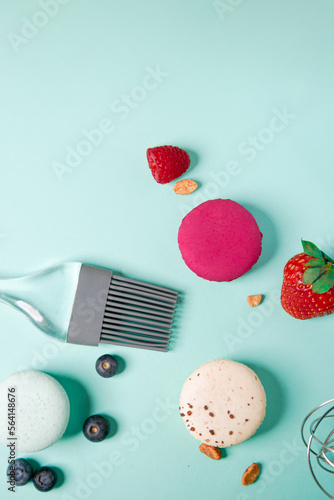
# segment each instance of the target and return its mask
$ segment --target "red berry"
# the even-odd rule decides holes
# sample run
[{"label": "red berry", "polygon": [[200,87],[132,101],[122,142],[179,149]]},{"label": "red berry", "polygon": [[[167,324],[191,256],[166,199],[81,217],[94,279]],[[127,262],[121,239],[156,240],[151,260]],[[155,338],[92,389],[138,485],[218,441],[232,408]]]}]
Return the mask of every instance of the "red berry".
[{"label": "red berry", "polygon": [[287,263],[284,269],[283,284],[281,294],[281,302],[282,306],[286,312],[295,318],[303,320],[315,317],[328,315],[334,312],[334,289],[333,287],[324,293],[315,293],[312,289],[313,284],[304,284],[303,279],[305,271],[311,267],[305,265],[314,257],[305,253],[301,253],[291,258]]},{"label": "red berry", "polygon": [[178,147],[168,146],[160,146],[147,149],[147,160],[153,176],[156,182],[163,184],[168,183],[182,175],[190,167],[190,158],[187,152]]}]

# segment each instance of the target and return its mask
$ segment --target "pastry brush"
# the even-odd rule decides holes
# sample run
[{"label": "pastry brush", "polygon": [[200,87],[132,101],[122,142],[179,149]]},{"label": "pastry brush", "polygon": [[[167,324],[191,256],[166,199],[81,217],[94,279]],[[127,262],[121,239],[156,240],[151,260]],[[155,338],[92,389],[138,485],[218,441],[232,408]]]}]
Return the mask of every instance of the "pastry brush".
[{"label": "pastry brush", "polygon": [[77,263],[65,263],[40,272],[19,278],[0,280],[0,301],[10,304],[20,311],[41,330],[48,335],[61,341],[76,344],[96,346],[100,343],[162,351],[167,352],[178,293],[163,287],[123,277],[103,268]]}]

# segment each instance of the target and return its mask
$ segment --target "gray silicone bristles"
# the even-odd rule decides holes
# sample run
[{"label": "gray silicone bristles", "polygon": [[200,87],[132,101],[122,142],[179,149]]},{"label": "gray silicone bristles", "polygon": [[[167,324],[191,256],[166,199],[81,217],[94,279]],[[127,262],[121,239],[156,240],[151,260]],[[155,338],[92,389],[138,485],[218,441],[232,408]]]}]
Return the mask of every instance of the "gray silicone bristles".
[{"label": "gray silicone bristles", "polygon": [[110,271],[95,267],[83,265],[81,269],[77,290],[72,312],[67,341],[73,343],[85,345],[96,345],[100,343],[113,344],[121,346],[141,348],[167,352],[178,293],[172,290],[158,286],[115,275]]},{"label": "gray silicone bristles", "polygon": [[119,276],[113,275],[110,283],[101,332],[100,342],[139,348],[162,351],[166,352],[168,348],[177,296],[177,292],[161,287]]}]

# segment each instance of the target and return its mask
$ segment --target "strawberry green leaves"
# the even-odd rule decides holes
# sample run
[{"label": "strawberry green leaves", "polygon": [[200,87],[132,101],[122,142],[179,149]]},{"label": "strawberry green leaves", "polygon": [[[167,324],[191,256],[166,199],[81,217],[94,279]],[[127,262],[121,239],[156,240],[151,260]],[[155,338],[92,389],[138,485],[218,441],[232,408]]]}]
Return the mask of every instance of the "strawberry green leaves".
[{"label": "strawberry green leaves", "polygon": [[314,268],[315,267],[319,267],[325,264],[324,260],[316,259],[310,259],[305,265],[306,267],[310,267]]},{"label": "strawberry green leaves", "polygon": [[319,294],[328,292],[332,288],[334,287],[334,262],[315,245],[311,242],[302,240],[303,249],[306,254],[314,258],[309,260],[306,264],[306,268],[303,275],[303,283],[307,285],[312,284],[312,291]]},{"label": "strawberry green leaves", "polygon": [[320,267],[311,267],[313,268],[308,268],[304,271],[303,278],[303,283],[308,285],[314,283],[322,274],[322,268]]},{"label": "strawberry green leaves", "polygon": [[324,255],[322,251],[314,244],[308,241],[306,241],[302,240],[302,243],[304,251],[306,254],[321,260],[324,258]]},{"label": "strawberry green leaves", "polygon": [[312,258],[306,265],[309,267],[316,267],[316,260],[319,261],[319,265],[323,265],[329,263],[334,263],[334,260],[329,257],[323,252],[314,244],[311,242],[303,240],[301,240],[303,245],[304,253],[305,253],[310,256],[316,258],[313,260]]},{"label": "strawberry green leaves", "polygon": [[315,281],[312,286],[312,291],[319,294],[328,292],[334,285],[334,275],[330,273],[326,275],[324,273],[320,278]]}]

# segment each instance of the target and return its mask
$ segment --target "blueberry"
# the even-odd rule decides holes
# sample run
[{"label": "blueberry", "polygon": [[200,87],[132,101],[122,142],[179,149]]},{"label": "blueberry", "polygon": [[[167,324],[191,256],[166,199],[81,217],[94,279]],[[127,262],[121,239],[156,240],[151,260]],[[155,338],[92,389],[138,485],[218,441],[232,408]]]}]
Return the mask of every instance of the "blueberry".
[{"label": "blueberry", "polygon": [[28,462],[24,459],[16,459],[8,466],[7,471],[7,479],[10,481],[15,481],[15,486],[21,486],[27,484],[31,479],[33,475],[33,470]]},{"label": "blueberry", "polygon": [[107,420],[103,416],[99,415],[94,415],[89,417],[88,417],[84,423],[83,428],[83,432],[85,437],[89,440],[93,442],[99,442],[105,439],[109,432],[109,424]]},{"label": "blueberry", "polygon": [[40,492],[45,492],[49,491],[54,488],[57,480],[57,476],[55,471],[51,467],[44,466],[39,469],[34,473],[33,478],[33,483],[37,490],[42,491]]},{"label": "blueberry", "polygon": [[97,373],[101,376],[105,378],[107,378],[111,377],[115,375],[118,369],[118,361],[113,356],[108,354],[104,354],[98,358],[95,365]]}]

